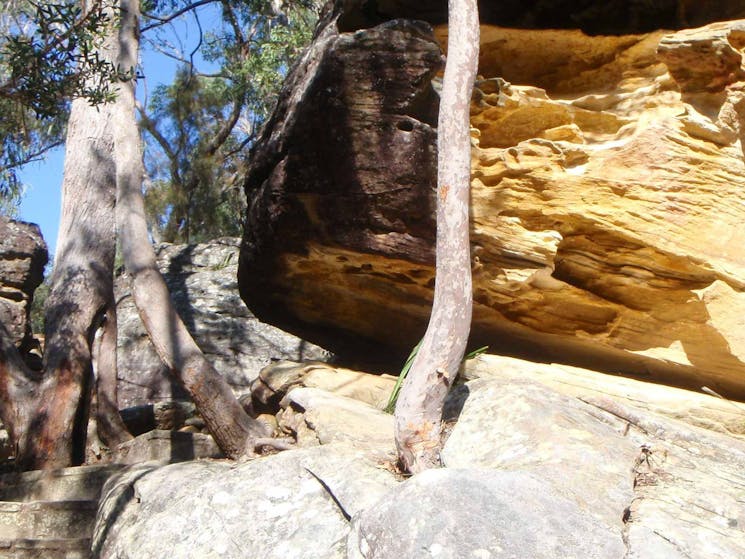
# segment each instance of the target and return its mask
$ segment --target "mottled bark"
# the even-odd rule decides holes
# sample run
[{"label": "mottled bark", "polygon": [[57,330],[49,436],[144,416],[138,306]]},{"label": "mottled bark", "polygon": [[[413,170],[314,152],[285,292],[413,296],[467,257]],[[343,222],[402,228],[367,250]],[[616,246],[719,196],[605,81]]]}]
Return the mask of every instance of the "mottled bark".
[{"label": "mottled bark", "polygon": [[471,156],[469,110],[472,89],[477,70],[479,46],[478,8],[475,0],[450,0],[448,54],[443,84],[438,126],[438,176],[437,201],[436,279],[431,318],[420,348],[400,395],[395,414],[395,434],[400,463],[405,470],[414,473],[439,465],[442,406],[463,358],[470,328],[472,309],[472,293],[469,236],[469,203]]},{"label": "mottled bark", "polygon": [[38,385],[38,378],[28,368],[21,358],[13,342],[13,338],[4,324],[0,321],[0,418],[8,432],[12,444],[17,448],[20,444],[20,440],[31,421],[33,406],[36,401],[36,396]]},{"label": "mottled bark", "polygon": [[[252,451],[256,439],[267,435],[264,425],[250,418],[239,404],[228,384],[207,361],[187,330],[174,308],[166,285],[157,267],[154,250],[149,242],[141,187],[144,174],[140,137],[135,117],[134,81],[130,80],[119,87],[117,99],[113,107],[114,117],[112,124],[115,131],[115,155],[117,174],[117,220],[125,266],[132,278],[132,291],[135,304],[159,356],[189,392],[212,435],[221,449],[228,457],[235,458]],[[120,22],[120,53],[119,66],[124,70],[135,67],[139,42],[137,27],[139,8],[135,0],[121,0],[122,16]]]},{"label": "mottled bark", "polygon": [[[109,123],[110,115],[107,106],[93,107],[84,99],[73,100],[68,126],[62,195],[62,210],[52,286],[45,310],[45,331],[44,378],[40,391],[40,399],[29,425],[23,427],[17,462],[24,469],[60,467],[81,462],[83,458],[91,377],[91,347],[95,333],[107,308],[113,301],[113,267],[115,248],[114,210],[115,192],[115,170],[110,156],[113,146]],[[103,58],[114,59],[110,43],[99,52]]]},{"label": "mottled bark", "polygon": [[[111,113],[107,105],[94,107],[85,99],[75,99],[72,104],[68,126],[62,196],[62,209],[52,287],[45,308],[45,347],[43,373],[35,376],[22,367],[15,351],[3,340],[1,363],[3,367],[0,396],[12,402],[3,402],[3,418],[17,447],[16,464],[21,469],[37,469],[63,467],[84,461],[87,426],[93,387],[93,347],[96,334],[107,315],[114,324],[113,269],[115,250],[115,170],[112,156]],[[112,373],[115,381],[115,346],[105,330],[102,337],[108,341],[99,345],[99,375],[109,381],[105,401],[116,402],[116,392],[110,388]],[[115,405],[105,408],[111,434],[118,421],[119,435],[107,437],[110,441],[127,439]],[[113,16],[111,33],[97,55],[106,60],[115,61],[117,54]],[[82,9],[89,9],[84,0]]]}]

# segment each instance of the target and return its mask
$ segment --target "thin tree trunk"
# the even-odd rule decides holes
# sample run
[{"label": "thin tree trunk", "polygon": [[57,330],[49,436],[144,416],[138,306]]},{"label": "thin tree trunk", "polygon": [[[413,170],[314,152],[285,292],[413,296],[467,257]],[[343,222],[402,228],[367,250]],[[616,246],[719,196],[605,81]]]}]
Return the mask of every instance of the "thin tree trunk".
[{"label": "thin tree trunk", "polygon": [[[160,358],[188,390],[207,426],[222,451],[231,459],[253,451],[254,440],[268,435],[265,426],[249,417],[238,402],[228,384],[207,361],[180,319],[170,299],[168,289],[157,267],[154,251],[148,239],[142,191],[143,169],[140,134],[135,120],[134,79],[121,85],[114,107],[115,155],[117,166],[117,219],[122,252],[126,268],[131,276],[133,297],[146,329]],[[121,0],[120,41],[120,68],[126,71],[136,65],[139,42],[137,27],[140,8],[136,0]]]},{"label": "thin tree trunk", "polygon": [[479,46],[479,26],[477,0],[449,0],[448,51],[439,113],[436,263],[436,282],[431,318],[420,348],[400,394],[395,413],[395,436],[401,467],[412,474],[440,465],[439,452],[441,445],[441,420],[443,404],[463,358],[470,328],[472,309],[472,292],[469,235],[469,206],[471,155],[469,112],[472,89],[477,70]]},{"label": "thin tree trunk", "polygon": [[113,299],[108,307],[100,335],[94,347],[95,399],[95,416],[97,433],[100,440],[110,448],[114,448],[120,444],[133,438],[126,428],[119,413],[117,382],[117,321],[116,306]]}]

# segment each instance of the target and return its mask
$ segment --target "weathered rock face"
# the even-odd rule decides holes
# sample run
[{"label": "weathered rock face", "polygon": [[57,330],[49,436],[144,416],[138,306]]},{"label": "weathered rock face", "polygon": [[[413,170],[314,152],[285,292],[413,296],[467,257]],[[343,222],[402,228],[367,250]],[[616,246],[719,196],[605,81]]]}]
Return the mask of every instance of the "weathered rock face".
[{"label": "weathered rock face", "polygon": [[[129,558],[133,559],[159,556],[166,548],[169,555],[185,559],[213,557],[234,558],[256,557],[273,558],[326,559],[343,557],[348,525],[344,515],[356,512],[394,483],[391,475],[376,467],[375,461],[351,448],[316,447],[282,454],[240,465],[202,461],[159,468],[153,465],[141,466],[111,480],[105,488],[92,545],[94,556]],[[339,498],[336,502],[323,483],[336,489]],[[344,472],[356,472],[356,478],[348,476]],[[333,478],[341,478],[342,488]]]},{"label": "weathered rock face", "polygon": [[[745,44],[745,23],[736,21],[670,33],[624,23],[627,35],[589,36],[578,30],[521,30],[482,25],[481,76],[473,95],[472,249],[475,303],[472,341],[501,351],[632,374],[699,390],[704,385],[732,397],[745,398],[745,250],[740,238],[745,217],[745,168],[742,145],[745,80],[741,50]],[[419,340],[426,326],[433,285],[431,188],[435,182],[431,118],[436,102],[429,93],[428,80],[439,67],[431,37],[398,21],[345,34],[329,15],[304,63],[292,75],[281,103],[258,148],[247,184],[250,206],[239,271],[242,296],[261,318],[328,344],[337,332],[353,333],[404,352]],[[704,23],[704,3],[668,2],[689,14],[681,21]],[[568,2],[566,13],[598,14],[608,3]],[[738,3],[721,3],[710,14],[741,15]],[[395,99],[418,99],[417,111],[405,110]],[[444,46],[448,29],[439,26],[435,36]],[[391,137],[381,132],[391,121],[399,123]],[[665,3],[626,3],[639,8]],[[323,70],[332,59],[338,72]],[[392,56],[392,44],[407,45]]]},{"label": "weathered rock face", "polygon": [[[249,220],[241,252],[240,292],[258,317],[267,316],[300,333],[307,322],[323,327],[321,298],[338,309],[330,313],[328,324],[338,328],[335,313],[358,318],[350,331],[374,338],[377,330],[389,326],[389,314],[380,323],[380,305],[389,306],[382,296],[372,301],[369,293],[397,286],[359,254],[376,253],[415,262],[413,269],[431,261],[434,235],[431,192],[435,180],[434,129],[436,94],[430,82],[441,65],[440,50],[426,24],[399,20],[350,34],[339,34],[333,21],[320,29],[314,47],[306,53],[289,78],[294,87],[282,101],[264,133],[264,141],[252,157],[252,173],[246,190],[250,193]],[[338,346],[341,333],[337,329],[323,339]],[[297,277],[308,275],[303,288],[298,289]],[[426,293],[413,307],[426,307]],[[398,297],[407,297],[405,288]]]},{"label": "weathered rock face", "polygon": [[[287,557],[388,559],[438,557],[450,558],[579,557],[587,558],[728,559],[745,556],[745,474],[745,429],[741,409],[714,397],[592,372],[487,355],[466,363],[465,376],[471,380],[453,390],[447,406],[458,418],[442,451],[443,468],[403,479],[395,474],[392,418],[365,402],[339,394],[346,391],[339,381],[353,372],[321,367],[311,370],[295,367],[296,388],[286,386],[291,375],[289,364],[263,373],[266,381],[290,390],[280,405],[296,414],[293,431],[301,448],[239,464],[204,461],[168,466],[140,465],[111,480],[104,489],[92,545],[96,556],[135,558],[157,556],[165,547],[178,557]],[[364,374],[356,373],[354,383],[365,386]],[[302,385],[328,386],[334,393]]]},{"label": "weathered rock face", "polygon": [[31,303],[34,291],[42,283],[44,268],[48,260],[47,248],[37,225],[13,220],[0,216],[0,320],[8,331],[15,344],[24,352],[31,340],[29,317]]},{"label": "weathered rock face", "polygon": [[[273,359],[316,360],[328,360],[332,355],[321,348],[259,321],[248,311],[238,295],[236,281],[238,253],[238,239],[222,238],[208,243],[188,246],[164,244],[157,248],[159,266],[169,287],[177,310],[200,347],[217,370],[224,375],[236,392],[247,392],[260,370]],[[186,398],[187,394],[181,386],[176,384],[158,357],[141,323],[130,294],[126,276],[122,276],[116,282],[119,337],[118,372],[119,380],[119,404],[121,408],[159,401]]]}]

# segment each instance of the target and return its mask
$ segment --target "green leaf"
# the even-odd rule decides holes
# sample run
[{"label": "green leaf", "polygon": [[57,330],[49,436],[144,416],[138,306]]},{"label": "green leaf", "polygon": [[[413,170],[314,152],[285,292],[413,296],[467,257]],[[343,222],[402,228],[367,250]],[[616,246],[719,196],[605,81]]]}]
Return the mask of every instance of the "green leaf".
[{"label": "green leaf", "polygon": [[[407,359],[395,384],[384,411],[387,413],[394,413],[397,400],[401,387],[413,364],[415,358],[421,346],[423,340],[421,340],[414,348]],[[484,353],[488,350],[489,346],[483,346],[465,355],[464,361],[472,359]]]}]

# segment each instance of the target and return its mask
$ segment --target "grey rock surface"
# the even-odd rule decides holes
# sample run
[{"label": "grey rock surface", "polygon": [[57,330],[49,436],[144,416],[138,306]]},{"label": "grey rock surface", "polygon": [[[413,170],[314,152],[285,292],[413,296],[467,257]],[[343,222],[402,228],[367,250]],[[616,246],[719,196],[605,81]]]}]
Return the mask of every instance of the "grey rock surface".
[{"label": "grey rock surface", "polygon": [[572,500],[586,515],[595,517],[621,537],[623,512],[633,499],[632,467],[639,454],[640,443],[618,432],[612,422],[597,418],[597,409],[577,399],[562,395],[538,384],[525,381],[502,381],[494,379],[469,382],[466,386],[469,394],[462,412],[442,452],[442,462],[449,468],[489,468],[530,472],[554,486],[555,490]]},{"label": "grey rock surface", "polygon": [[587,519],[592,518],[606,527],[609,534],[620,535],[627,546],[625,558],[681,559],[686,558],[726,559],[745,556],[745,444],[741,439],[704,429],[602,396],[568,397],[538,383],[494,378],[469,382],[465,386],[469,393],[461,414],[443,450],[442,460],[450,468],[483,468],[525,472],[536,477],[558,494],[574,503]]},{"label": "grey rock surface", "polygon": [[[239,240],[234,238],[222,238],[200,245],[178,245],[162,244],[156,248],[159,266],[171,291],[171,296],[185,324],[214,367],[224,375],[236,392],[248,392],[251,381],[257,377],[260,370],[274,359],[313,360],[328,360],[331,356],[328,352],[274,327],[259,321],[249,312],[239,295],[236,278]],[[125,275],[118,278],[116,283],[119,323],[119,407],[128,407],[163,400],[182,399],[188,397],[183,389],[174,382],[157,356],[138,317]]]},{"label": "grey rock surface", "polygon": [[412,478],[385,494],[378,504],[361,513],[355,520],[349,539],[349,559],[435,558],[448,559],[495,559],[499,558],[542,559],[571,558],[584,559],[622,559],[625,549],[620,533],[609,529],[543,479],[525,472],[490,469],[443,469],[428,471]]},{"label": "grey rock surface", "polygon": [[37,225],[13,220],[0,216],[0,320],[9,332],[14,343],[23,351],[31,340],[30,325],[28,321],[33,292],[42,283],[44,268],[48,260],[47,248]]},{"label": "grey rock surface", "polygon": [[133,464],[150,461],[160,461],[173,463],[204,458],[220,458],[224,457],[218,446],[210,435],[199,433],[159,430],[154,430],[136,437],[120,445],[113,451],[112,462],[119,464]]},{"label": "grey rock surface", "polygon": [[[148,465],[134,467],[108,485],[98,515],[94,548],[103,557],[154,558],[164,546],[176,557],[264,557],[376,559],[425,558],[523,559],[550,558],[601,559],[733,559],[745,556],[745,442],[737,436],[703,428],[648,409],[643,382],[603,377],[603,386],[592,386],[588,379],[566,386],[559,370],[551,377],[545,364],[529,379],[486,368],[487,358],[478,366],[483,377],[455,388],[446,407],[449,417],[458,417],[442,452],[444,468],[405,479],[395,475],[392,419],[367,403],[312,387],[293,387],[283,399],[279,426],[297,436],[299,444],[315,445],[239,464],[205,461],[168,466]],[[646,389],[647,396],[680,413],[681,391],[660,386]],[[715,410],[701,398],[692,396],[697,409]],[[624,387],[626,398],[613,395]]]},{"label": "grey rock surface", "polygon": [[181,559],[239,558],[286,559],[344,559],[349,525],[347,518],[380,497],[394,482],[393,477],[360,451],[342,446],[325,446],[291,451],[242,464],[208,461],[184,463],[164,467],[152,464],[137,466],[114,478],[106,485],[94,532],[93,551],[96,556],[129,559],[169,556]]}]

